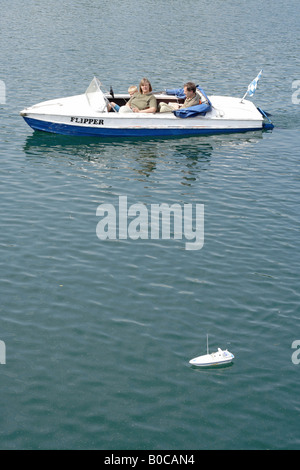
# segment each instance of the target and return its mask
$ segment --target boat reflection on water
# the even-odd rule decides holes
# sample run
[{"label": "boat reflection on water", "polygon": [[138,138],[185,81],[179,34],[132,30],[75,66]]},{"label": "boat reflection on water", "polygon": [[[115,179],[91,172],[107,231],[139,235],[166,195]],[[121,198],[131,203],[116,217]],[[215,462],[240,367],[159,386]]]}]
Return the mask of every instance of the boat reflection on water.
[{"label": "boat reflection on water", "polygon": [[34,131],[32,135],[28,136],[23,147],[25,155],[33,163],[46,163],[53,162],[72,165],[90,161],[92,171],[100,171],[104,169],[115,169],[131,171],[134,179],[147,178],[153,173],[159,171],[159,178],[166,174],[178,174],[178,165],[180,165],[181,185],[190,186],[199,178],[199,174],[209,169],[214,155],[223,154],[241,153],[248,147],[254,145],[262,139],[264,131],[244,134],[213,136],[207,136],[183,138],[145,139],[130,138],[122,139],[99,139],[95,137],[66,136],[38,131]]},{"label": "boat reflection on water", "polygon": [[114,159],[122,157],[122,150],[125,150],[128,155],[132,150],[134,157],[137,153],[140,158],[148,158],[150,154],[155,158],[167,155],[175,158],[179,157],[194,160],[211,159],[215,150],[222,148],[226,149],[241,149],[254,144],[263,139],[263,135],[266,131],[249,132],[246,134],[235,134],[215,136],[207,136],[183,138],[181,137],[157,138],[150,139],[134,138],[121,138],[119,139],[90,137],[70,136],[55,134],[39,131],[34,131],[33,134],[27,137],[23,149],[27,156],[38,155],[46,156],[52,153],[60,153],[67,156],[76,156],[98,160],[107,152],[113,149]]}]

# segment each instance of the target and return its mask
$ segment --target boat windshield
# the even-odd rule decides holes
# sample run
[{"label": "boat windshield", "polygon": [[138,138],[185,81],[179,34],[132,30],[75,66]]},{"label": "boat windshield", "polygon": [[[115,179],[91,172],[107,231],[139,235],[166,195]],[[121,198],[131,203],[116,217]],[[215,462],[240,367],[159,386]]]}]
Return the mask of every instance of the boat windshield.
[{"label": "boat windshield", "polygon": [[86,96],[90,106],[96,111],[99,112],[107,112],[107,100],[100,87],[101,87],[101,83],[97,77],[94,77],[87,89],[85,93]]}]

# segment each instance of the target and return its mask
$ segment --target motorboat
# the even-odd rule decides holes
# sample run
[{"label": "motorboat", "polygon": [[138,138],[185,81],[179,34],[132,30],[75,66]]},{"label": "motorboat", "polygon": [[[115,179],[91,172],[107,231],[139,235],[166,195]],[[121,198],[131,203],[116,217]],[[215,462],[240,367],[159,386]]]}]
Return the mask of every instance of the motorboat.
[{"label": "motorboat", "polygon": [[190,364],[194,366],[207,367],[214,366],[218,366],[231,363],[234,359],[234,355],[226,349],[227,350],[223,350],[220,348],[218,348],[217,352],[209,353],[208,344],[208,335],[207,337],[207,354],[200,356],[194,358],[189,361]]},{"label": "motorboat", "polygon": [[[112,102],[124,107],[130,98],[129,94],[115,94],[112,90],[108,92],[102,91],[99,79],[94,77],[84,94],[44,101],[22,110],[20,114],[31,128],[35,130],[75,136],[95,136],[108,138],[123,137],[152,137],[189,136],[207,134],[232,133],[270,129],[274,127],[265,112],[253,104],[249,99],[224,96],[209,96],[199,87],[199,105],[163,113],[126,113],[116,112],[110,104]],[[181,89],[166,89],[165,91],[153,93],[158,103],[181,104],[184,100]]]}]

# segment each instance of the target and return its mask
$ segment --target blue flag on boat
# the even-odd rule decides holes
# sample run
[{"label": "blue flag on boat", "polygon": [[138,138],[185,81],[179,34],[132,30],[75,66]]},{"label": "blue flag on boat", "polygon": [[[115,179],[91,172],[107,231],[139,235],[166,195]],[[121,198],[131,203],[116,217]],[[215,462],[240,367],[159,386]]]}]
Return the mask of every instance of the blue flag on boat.
[{"label": "blue flag on boat", "polygon": [[259,80],[263,71],[264,70],[261,70],[255,79],[249,84],[247,92],[251,98],[251,96],[253,96],[256,90],[258,83]]}]

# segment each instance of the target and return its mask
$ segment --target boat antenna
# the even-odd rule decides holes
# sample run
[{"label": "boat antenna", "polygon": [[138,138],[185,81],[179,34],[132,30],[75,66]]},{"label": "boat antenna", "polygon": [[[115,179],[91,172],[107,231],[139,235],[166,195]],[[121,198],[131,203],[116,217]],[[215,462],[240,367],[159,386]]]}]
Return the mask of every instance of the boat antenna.
[{"label": "boat antenna", "polygon": [[207,336],[207,354],[209,354],[208,340],[208,333]]}]

